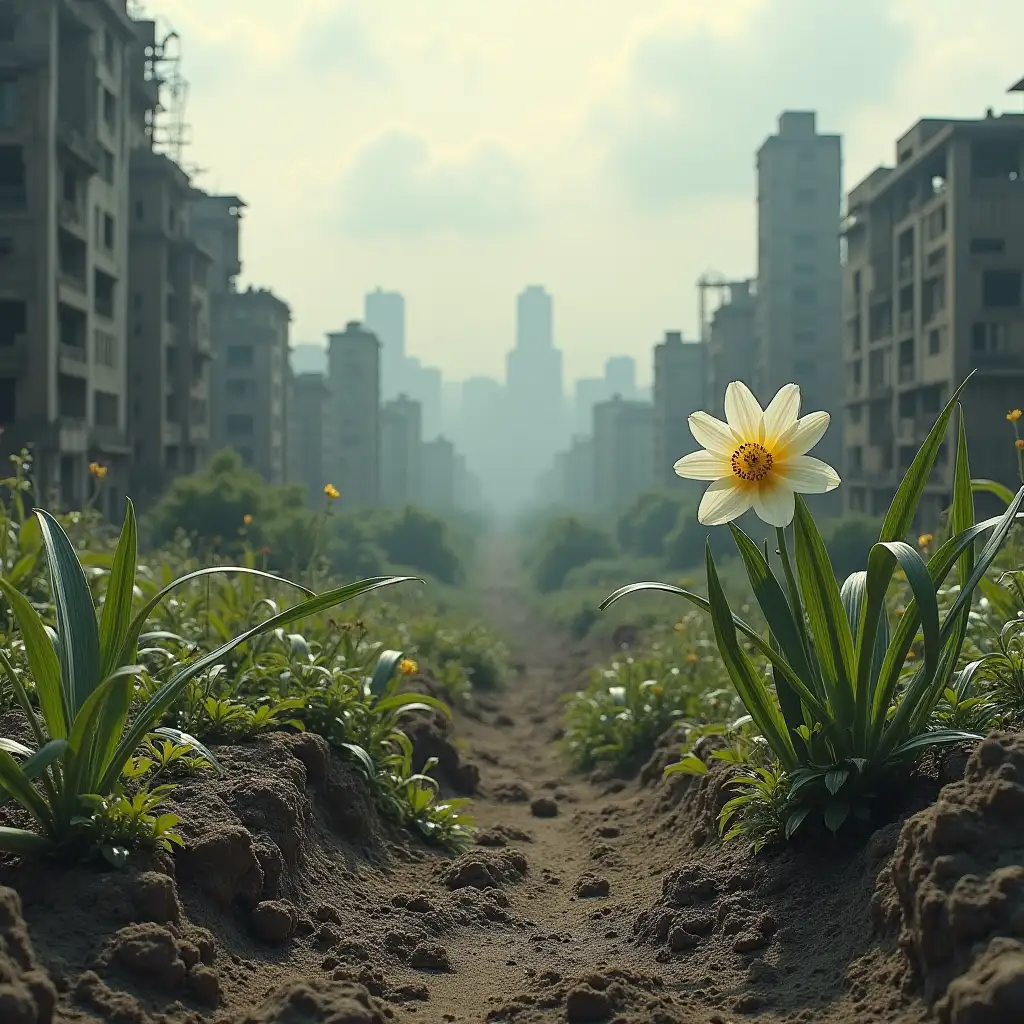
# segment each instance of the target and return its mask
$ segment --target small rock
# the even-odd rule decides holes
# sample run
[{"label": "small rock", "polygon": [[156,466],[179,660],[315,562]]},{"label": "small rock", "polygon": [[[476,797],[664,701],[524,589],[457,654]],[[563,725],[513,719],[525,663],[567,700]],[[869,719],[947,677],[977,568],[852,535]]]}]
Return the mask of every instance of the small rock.
[{"label": "small rock", "polygon": [[668,946],[674,953],[693,948],[699,944],[700,937],[689,932],[684,928],[677,926],[670,931],[668,938]]},{"label": "small rock", "polygon": [[604,838],[616,838],[622,833],[619,825],[607,824],[597,828],[597,836]]},{"label": "small rock", "polygon": [[430,993],[428,987],[422,983],[404,984],[391,992],[391,1002],[429,1001]]},{"label": "small rock", "polygon": [[559,807],[557,801],[550,797],[540,797],[533,800],[531,804],[531,811],[534,816],[540,818],[552,818],[557,816],[559,812]]},{"label": "small rock", "polygon": [[263,901],[254,908],[249,921],[250,929],[255,936],[263,941],[273,944],[280,944],[292,936],[296,925],[296,914],[291,905],[282,901]]},{"label": "small rock", "polygon": [[178,922],[182,916],[174,880],[167,875],[156,872],[145,872],[138,875],[134,882],[132,897],[133,904],[140,920],[159,923]]},{"label": "small rock", "polygon": [[606,992],[596,991],[588,986],[581,986],[571,990],[566,997],[566,1016],[569,1024],[591,1024],[605,1020],[611,1015],[613,1008]]},{"label": "small rock", "polygon": [[413,969],[444,972],[451,972],[453,968],[446,949],[439,945],[429,945],[421,942],[413,951],[408,962]]},{"label": "small rock", "polygon": [[576,895],[581,898],[599,898],[608,897],[610,890],[610,884],[608,880],[591,872],[584,872],[577,881],[574,890]]},{"label": "small rock", "polygon": [[218,974],[208,966],[200,965],[189,971],[187,980],[188,988],[196,1000],[206,1006],[214,1008],[220,1004],[220,980]]},{"label": "small rock", "polygon": [[769,938],[760,931],[750,930],[739,933],[734,941],[732,948],[734,952],[742,954],[756,951],[765,947],[769,942]]}]

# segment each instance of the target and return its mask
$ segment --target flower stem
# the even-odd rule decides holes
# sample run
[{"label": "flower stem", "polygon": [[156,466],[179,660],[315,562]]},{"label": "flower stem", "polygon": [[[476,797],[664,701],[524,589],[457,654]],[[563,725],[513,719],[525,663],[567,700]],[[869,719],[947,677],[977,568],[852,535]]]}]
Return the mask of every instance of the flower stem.
[{"label": "flower stem", "polygon": [[805,625],[804,614],[796,578],[789,552],[787,539],[784,527],[777,527],[778,553],[781,560],[786,578],[792,612],[806,653],[809,658],[809,645]]}]

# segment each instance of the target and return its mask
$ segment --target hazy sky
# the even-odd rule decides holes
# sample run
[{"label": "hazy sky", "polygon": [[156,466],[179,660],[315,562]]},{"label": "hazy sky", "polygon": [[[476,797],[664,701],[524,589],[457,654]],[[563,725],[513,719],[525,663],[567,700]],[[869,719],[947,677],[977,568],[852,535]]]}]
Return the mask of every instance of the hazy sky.
[{"label": "hazy sky", "polygon": [[667,328],[696,332],[695,279],[709,267],[740,278],[754,270],[755,214],[754,155],[782,109],[817,109],[820,130],[844,133],[846,188],[893,154],[894,140],[920,116],[980,116],[986,106],[1020,110],[1020,100],[1004,91],[1024,74],[1024,4],[1007,0],[568,0],[146,0],[147,13],[161,15],[182,35],[194,140],[185,160],[204,168],[198,186],[240,194],[250,207],[243,232],[244,281],[270,286],[293,306],[295,341],[314,341],[361,314],[363,292],[379,284],[406,294],[409,350],[453,377],[503,373],[504,353],[513,344],[514,296],[526,283],[544,283],[555,295],[556,334],[570,377],[596,373],[609,354],[632,353],[647,381],[651,346]]}]

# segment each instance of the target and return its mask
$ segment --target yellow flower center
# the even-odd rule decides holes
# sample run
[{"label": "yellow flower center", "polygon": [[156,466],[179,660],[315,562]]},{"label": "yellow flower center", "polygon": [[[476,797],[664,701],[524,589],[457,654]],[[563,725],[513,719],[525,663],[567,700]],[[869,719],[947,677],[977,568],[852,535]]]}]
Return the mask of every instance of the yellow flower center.
[{"label": "yellow flower center", "polygon": [[749,442],[741,444],[731,456],[731,468],[734,475],[745,482],[756,483],[762,481],[771,471],[774,461],[772,454],[761,443]]}]

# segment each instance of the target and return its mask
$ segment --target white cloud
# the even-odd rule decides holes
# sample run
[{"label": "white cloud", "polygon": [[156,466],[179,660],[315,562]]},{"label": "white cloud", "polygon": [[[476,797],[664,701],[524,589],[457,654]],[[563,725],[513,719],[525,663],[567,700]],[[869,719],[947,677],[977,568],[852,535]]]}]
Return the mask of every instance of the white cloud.
[{"label": "white cloud", "polygon": [[496,143],[482,142],[462,152],[438,152],[421,136],[397,129],[384,133],[365,145],[356,155],[342,178],[342,218],[345,228],[362,235],[400,236],[447,232],[472,235],[486,235],[522,229],[529,220],[528,182],[524,167],[506,149]]}]

